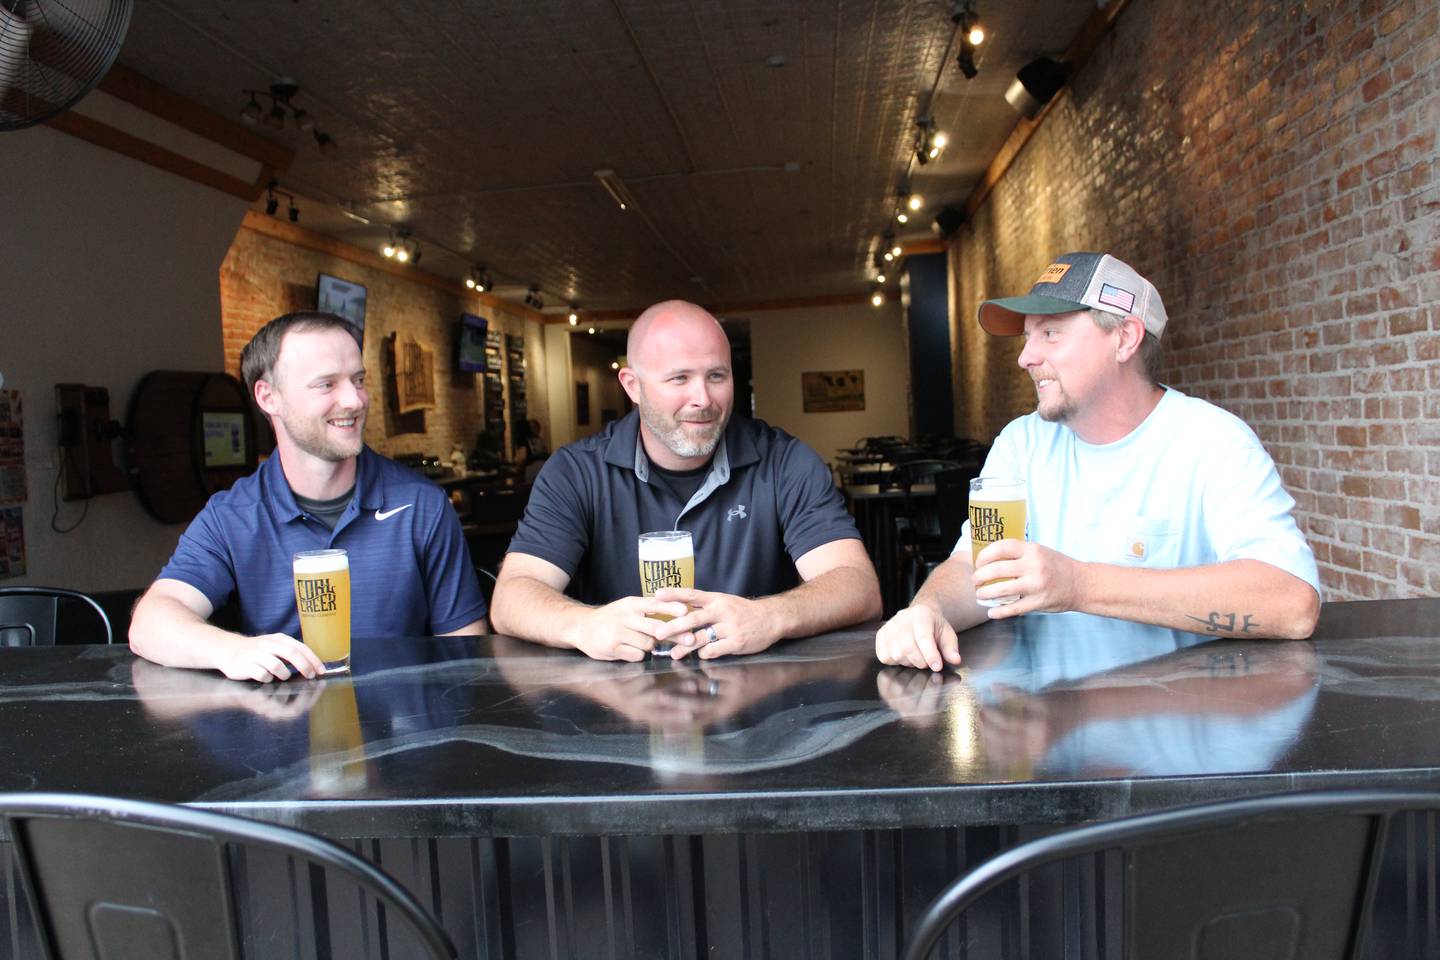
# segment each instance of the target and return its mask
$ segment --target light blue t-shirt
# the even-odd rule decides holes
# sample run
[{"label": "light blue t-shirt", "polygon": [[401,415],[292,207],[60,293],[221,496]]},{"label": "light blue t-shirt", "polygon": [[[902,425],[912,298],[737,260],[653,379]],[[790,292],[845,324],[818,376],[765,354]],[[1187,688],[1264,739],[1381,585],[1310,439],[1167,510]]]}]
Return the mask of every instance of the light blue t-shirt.
[{"label": "light blue t-shirt", "polygon": [[[1296,576],[1321,592],[1314,555],[1291,515],[1296,501],[1284,490],[1273,462],[1253,431],[1239,418],[1208,402],[1168,387],[1156,407],[1133,432],[1113,443],[1097,445],[1083,441],[1065,424],[1046,422],[1036,412],[1011,421],[995,440],[981,476],[1022,478],[1027,483],[1027,538],[1081,561],[1150,568],[1190,567],[1241,559],[1261,560]],[[956,550],[969,550],[968,522]]]}]

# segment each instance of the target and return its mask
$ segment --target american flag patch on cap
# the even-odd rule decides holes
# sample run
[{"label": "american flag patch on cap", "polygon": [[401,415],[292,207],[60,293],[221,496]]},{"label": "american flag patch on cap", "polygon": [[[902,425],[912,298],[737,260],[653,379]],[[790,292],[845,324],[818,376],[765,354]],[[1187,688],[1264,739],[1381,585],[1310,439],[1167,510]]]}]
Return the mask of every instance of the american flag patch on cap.
[{"label": "american flag patch on cap", "polygon": [[1134,294],[1107,283],[1103,283],[1097,299],[1099,302],[1128,311],[1133,309],[1135,300]]}]

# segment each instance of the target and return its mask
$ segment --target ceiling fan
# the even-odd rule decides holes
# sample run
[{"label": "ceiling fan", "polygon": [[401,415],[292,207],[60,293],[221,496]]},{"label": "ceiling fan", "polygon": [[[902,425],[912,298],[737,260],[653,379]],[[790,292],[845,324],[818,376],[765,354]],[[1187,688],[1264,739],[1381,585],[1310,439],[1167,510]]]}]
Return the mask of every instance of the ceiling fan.
[{"label": "ceiling fan", "polygon": [[0,0],[0,131],[15,130],[38,124],[69,108],[90,92],[114,63],[130,22],[133,0]]}]

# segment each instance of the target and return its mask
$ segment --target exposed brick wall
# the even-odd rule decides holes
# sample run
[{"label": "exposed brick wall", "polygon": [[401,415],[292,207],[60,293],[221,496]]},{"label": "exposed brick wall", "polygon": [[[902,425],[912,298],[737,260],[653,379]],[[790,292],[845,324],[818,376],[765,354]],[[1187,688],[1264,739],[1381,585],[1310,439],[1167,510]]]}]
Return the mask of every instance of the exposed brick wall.
[{"label": "exposed brick wall", "polygon": [[[456,326],[463,309],[490,317],[492,327],[508,335],[525,334],[528,375],[533,381],[545,371],[541,330],[518,311],[462,304],[462,298],[354,262],[317,252],[242,226],[219,270],[226,370],[239,377],[239,351],[267,321],[285,312],[314,308],[316,275],[323,272],[357,282],[368,288],[364,353],[370,383],[371,408],[365,431],[367,444],[385,455],[424,453],[446,457],[457,440],[469,451],[483,426],[483,395],[478,374],[453,373]],[[391,332],[414,336],[436,352],[436,407],[424,412],[424,433],[398,433],[383,375],[382,344]],[[547,401],[542,380],[528,385],[528,415],[547,422]]]},{"label": "exposed brick wall", "polygon": [[1024,293],[1055,252],[1108,249],[1155,281],[1170,311],[1165,382],[1224,406],[1251,424],[1275,459],[1318,558],[1328,599],[1440,595],[1440,174],[1435,151],[1440,126],[1440,9],[1432,0],[1191,3],[1187,0],[1135,0],[952,247],[958,431],[986,438],[1034,405],[1033,389],[1014,363],[1019,344],[985,336],[974,323],[975,307],[986,297]]}]

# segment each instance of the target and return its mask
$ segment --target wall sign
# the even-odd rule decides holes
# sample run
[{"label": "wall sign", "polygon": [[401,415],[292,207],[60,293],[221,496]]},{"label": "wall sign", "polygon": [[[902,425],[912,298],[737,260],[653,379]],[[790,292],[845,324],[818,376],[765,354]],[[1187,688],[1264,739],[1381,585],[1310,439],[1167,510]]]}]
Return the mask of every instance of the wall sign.
[{"label": "wall sign", "polygon": [[864,370],[801,372],[803,408],[805,413],[826,412],[857,411],[865,409]]}]

